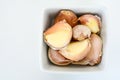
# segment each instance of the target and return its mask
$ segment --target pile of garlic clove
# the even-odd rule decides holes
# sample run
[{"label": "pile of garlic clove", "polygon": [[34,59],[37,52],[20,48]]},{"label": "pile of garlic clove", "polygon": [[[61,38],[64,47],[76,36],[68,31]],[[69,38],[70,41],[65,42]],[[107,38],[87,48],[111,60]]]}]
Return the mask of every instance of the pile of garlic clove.
[{"label": "pile of garlic clove", "polygon": [[49,47],[48,53],[48,57],[51,62],[56,65],[67,65],[71,64],[84,65],[90,65],[92,66],[100,63],[101,62],[102,52],[102,40],[100,35],[101,29],[101,22],[100,17],[92,14],[84,14],[78,17],[77,16],[73,11],[69,10],[61,10],[56,17],[54,21],[54,24],[46,30],[44,31],[43,35],[44,41]]}]

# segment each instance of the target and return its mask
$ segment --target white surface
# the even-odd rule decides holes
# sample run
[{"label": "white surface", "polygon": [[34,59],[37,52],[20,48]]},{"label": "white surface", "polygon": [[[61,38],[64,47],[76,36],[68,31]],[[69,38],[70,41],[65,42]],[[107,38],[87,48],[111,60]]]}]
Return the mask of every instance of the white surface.
[{"label": "white surface", "polygon": [[[119,52],[120,40],[119,33],[120,35],[119,26],[120,11],[119,8],[119,1],[117,0],[90,0],[76,0],[78,1],[72,0],[65,0],[40,0],[13,0],[9,1],[5,0],[0,0],[0,80],[81,80],[109,80],[120,79],[119,75],[120,73],[120,62],[119,64],[120,59],[119,56],[120,56]],[[53,74],[41,72],[39,68],[40,67],[39,62],[39,53],[41,52],[40,45],[41,47],[40,42],[41,38],[39,37],[43,34],[40,34],[41,28],[40,23],[41,25],[41,17],[42,11],[44,8],[51,7],[57,7],[65,5],[69,7],[70,6],[72,6],[77,5],[79,8],[79,5],[87,5],[89,4],[94,5],[96,4],[103,5],[107,7],[109,13],[108,16],[108,20],[109,24],[107,24],[107,36],[107,41],[106,62],[105,62],[107,66],[106,65],[105,70],[96,74],[83,73],[77,74]]]}]

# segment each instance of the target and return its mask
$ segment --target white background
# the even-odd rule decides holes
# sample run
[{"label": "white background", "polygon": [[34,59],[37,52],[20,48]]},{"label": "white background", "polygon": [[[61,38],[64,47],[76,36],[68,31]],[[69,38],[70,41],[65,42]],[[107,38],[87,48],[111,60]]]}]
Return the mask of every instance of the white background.
[{"label": "white background", "polygon": [[[119,6],[120,8],[119,0],[0,0],[0,80],[113,80],[117,79],[118,80],[120,79],[119,75],[120,75],[120,48],[120,27],[119,23],[120,19],[120,11]],[[40,40],[41,40],[40,35],[41,27],[43,26],[39,26],[41,23],[41,14],[43,9],[50,7],[55,7],[65,5],[72,6],[77,5],[79,8],[79,5],[89,5],[102,5],[106,7],[107,7],[108,16],[107,31],[107,49],[106,66],[104,71],[93,75],[88,73],[84,74],[53,74],[42,72],[40,71],[39,58],[39,53],[41,52],[40,45],[41,47]]]}]

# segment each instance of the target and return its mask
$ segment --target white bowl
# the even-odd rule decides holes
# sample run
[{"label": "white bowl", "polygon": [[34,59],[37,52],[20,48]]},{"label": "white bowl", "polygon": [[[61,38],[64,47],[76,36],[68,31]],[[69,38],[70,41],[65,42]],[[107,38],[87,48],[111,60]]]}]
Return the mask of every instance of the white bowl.
[{"label": "white bowl", "polygon": [[[103,40],[103,53],[102,60],[100,64],[95,66],[78,66],[72,65],[61,67],[62,66],[57,66],[51,63],[48,58],[47,52],[48,48],[46,44],[45,44],[43,40],[41,40],[42,42],[41,48],[42,52],[40,54],[40,68],[42,71],[56,73],[54,72],[58,73],[62,72],[66,73],[64,72],[72,73],[77,72],[75,73],[86,72],[96,72],[103,71],[105,66],[105,61],[106,63],[105,59],[106,39],[107,41],[106,37],[107,39],[106,34],[107,36],[106,31],[107,27],[106,26],[106,8],[101,6],[80,6],[82,7],[77,8],[79,7],[74,8],[76,7],[70,8],[48,8],[43,10],[42,25],[41,23],[42,29],[41,27],[42,31],[46,30],[46,28],[50,27],[52,22],[54,18],[61,9],[68,9],[72,10],[76,13],[78,14],[89,13],[97,14],[101,17],[102,21],[102,26],[105,26],[103,27],[102,27],[101,36]],[[42,38],[40,39],[43,39],[43,35]]]}]

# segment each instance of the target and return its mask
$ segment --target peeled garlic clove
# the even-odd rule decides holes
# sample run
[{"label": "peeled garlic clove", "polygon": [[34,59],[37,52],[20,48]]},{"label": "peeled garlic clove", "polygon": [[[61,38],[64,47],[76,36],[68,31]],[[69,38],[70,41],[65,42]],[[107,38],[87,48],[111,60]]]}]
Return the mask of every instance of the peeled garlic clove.
[{"label": "peeled garlic clove", "polygon": [[96,34],[92,34],[91,37],[91,41],[92,47],[90,53],[89,53],[87,58],[91,61],[90,62],[89,64],[91,65],[98,64],[100,61],[102,54],[102,42],[101,38],[97,35]]},{"label": "peeled garlic clove", "polygon": [[77,16],[76,15],[73,11],[69,10],[61,10],[55,19],[55,23],[59,22],[60,21],[65,19],[67,22],[69,24],[73,27],[76,25],[78,20],[77,21]]},{"label": "peeled garlic clove", "polygon": [[86,26],[84,25],[78,25],[74,27],[73,30],[73,38],[76,40],[83,40],[90,37],[91,33],[90,29]]},{"label": "peeled garlic clove", "polygon": [[64,20],[59,22],[58,22],[44,32],[44,40],[48,46],[55,50],[57,50],[61,49],[61,48],[66,46],[71,40],[72,36],[72,29],[70,25]]},{"label": "peeled garlic clove", "polygon": [[65,47],[59,50],[60,54],[64,56],[64,57],[73,61],[77,61],[81,60],[86,57],[86,56],[90,50],[91,46],[89,39],[85,39],[87,40],[73,42],[69,44]]},{"label": "peeled garlic clove", "polygon": [[54,50],[50,48],[49,48],[48,52],[48,56],[50,60],[53,64],[60,65],[67,65],[71,63],[71,61],[62,56],[58,51],[59,50]]},{"label": "peeled garlic clove", "polygon": [[85,25],[89,27],[92,33],[96,33],[100,32],[101,26],[101,22],[99,17],[97,16],[95,16],[91,14],[87,14],[80,16],[78,20],[82,23],[81,24]]}]

